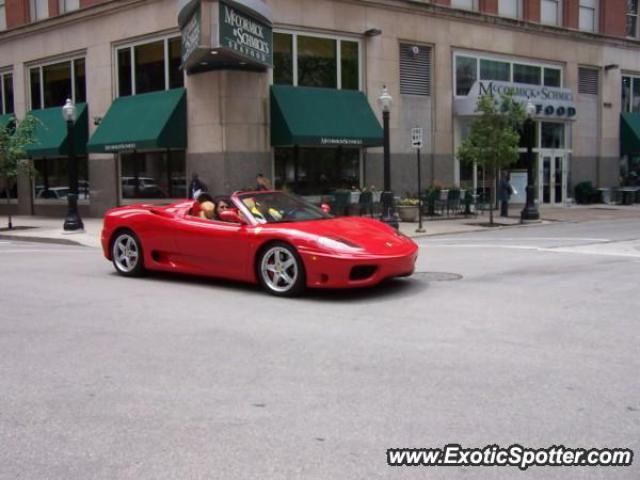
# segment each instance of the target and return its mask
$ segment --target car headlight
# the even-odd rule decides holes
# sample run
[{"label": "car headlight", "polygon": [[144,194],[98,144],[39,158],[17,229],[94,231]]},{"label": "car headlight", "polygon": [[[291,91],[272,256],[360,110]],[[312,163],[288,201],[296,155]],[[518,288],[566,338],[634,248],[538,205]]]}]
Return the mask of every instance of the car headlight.
[{"label": "car headlight", "polygon": [[356,244],[345,239],[339,238],[320,237],[317,240],[318,245],[324,248],[336,251],[343,252],[353,252],[363,250],[363,248]]}]

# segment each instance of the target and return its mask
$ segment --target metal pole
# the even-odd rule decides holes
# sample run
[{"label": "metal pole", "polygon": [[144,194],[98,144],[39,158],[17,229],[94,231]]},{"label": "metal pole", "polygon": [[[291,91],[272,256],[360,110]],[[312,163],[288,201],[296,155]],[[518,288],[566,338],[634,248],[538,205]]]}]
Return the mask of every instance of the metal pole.
[{"label": "metal pole", "polygon": [[73,121],[69,120],[67,123],[68,162],[69,192],[67,196],[68,204],[68,213],[63,226],[64,231],[75,231],[84,229],[83,223],[79,215],[77,202],[78,198],[78,180],[77,165],[75,153],[74,132],[74,128]]},{"label": "metal pole", "polygon": [[521,222],[532,221],[539,220],[539,214],[535,200],[535,191],[533,166],[534,162],[533,155],[534,131],[534,121],[530,118],[525,119],[525,125],[527,140],[527,176],[526,199],[526,203],[524,208],[521,213]]},{"label": "metal pole", "polygon": [[417,164],[418,186],[418,198],[419,202],[418,206],[419,208],[419,226],[415,233],[424,233],[425,231],[423,227],[423,221],[422,217],[423,213],[422,188],[421,173],[421,149],[417,147]]},{"label": "metal pole", "polygon": [[394,210],[394,197],[391,188],[390,157],[390,136],[389,119],[390,115],[388,111],[383,110],[383,145],[384,177],[384,191],[381,199],[383,211],[382,216],[382,221],[395,229],[399,229],[399,225]]}]

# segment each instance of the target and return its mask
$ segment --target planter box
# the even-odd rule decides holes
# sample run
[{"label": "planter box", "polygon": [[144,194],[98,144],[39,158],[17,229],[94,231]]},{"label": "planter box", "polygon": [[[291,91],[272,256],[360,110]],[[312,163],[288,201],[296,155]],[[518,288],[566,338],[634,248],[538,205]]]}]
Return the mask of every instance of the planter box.
[{"label": "planter box", "polygon": [[418,222],[419,218],[419,206],[397,206],[396,209],[402,222]]}]

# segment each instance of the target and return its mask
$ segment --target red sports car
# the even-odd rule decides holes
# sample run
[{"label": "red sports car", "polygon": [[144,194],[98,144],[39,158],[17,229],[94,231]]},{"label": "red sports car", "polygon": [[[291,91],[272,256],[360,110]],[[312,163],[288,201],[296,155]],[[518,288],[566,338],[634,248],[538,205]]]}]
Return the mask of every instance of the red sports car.
[{"label": "red sports car", "polygon": [[418,247],[412,240],[378,220],[355,217],[336,217],[296,196],[276,191],[236,193],[225,199],[226,209],[218,209],[214,219],[201,218],[202,205],[197,201],[186,201],[167,206],[135,205],[111,209],[105,216],[101,238],[104,256],[112,262],[117,272],[126,276],[141,275],[145,269],[211,276],[261,284],[267,292],[288,297],[300,293],[306,288],[345,288],[370,286],[392,277],[412,275],[417,257]]}]

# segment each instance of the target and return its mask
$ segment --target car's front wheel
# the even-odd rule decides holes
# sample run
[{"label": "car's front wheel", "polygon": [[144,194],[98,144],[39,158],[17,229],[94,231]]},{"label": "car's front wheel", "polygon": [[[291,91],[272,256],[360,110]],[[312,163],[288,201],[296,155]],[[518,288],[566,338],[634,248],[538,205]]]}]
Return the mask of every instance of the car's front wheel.
[{"label": "car's front wheel", "polygon": [[262,253],[258,261],[258,274],[259,280],[264,289],[273,295],[282,296],[294,296],[299,294],[305,289],[305,275],[303,263],[295,249],[286,243],[278,242],[270,245]]},{"label": "car's front wheel", "polygon": [[112,242],[111,250],[113,265],[118,273],[125,276],[141,276],[144,272],[144,265],[142,253],[142,247],[140,242],[136,235],[132,232],[127,230],[121,232],[116,235]]}]

